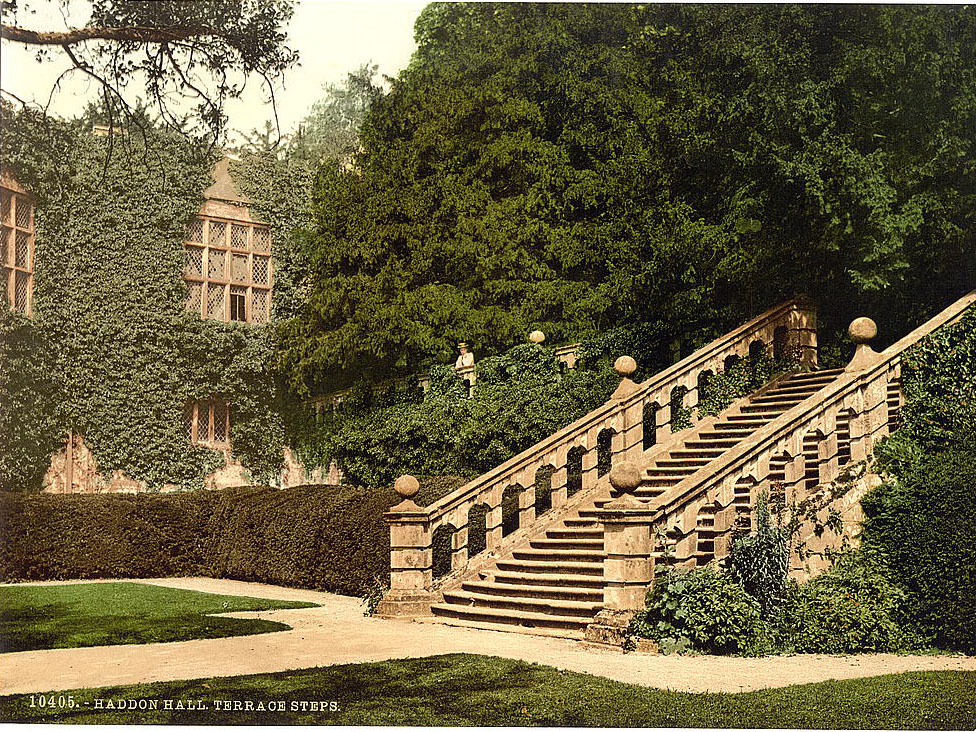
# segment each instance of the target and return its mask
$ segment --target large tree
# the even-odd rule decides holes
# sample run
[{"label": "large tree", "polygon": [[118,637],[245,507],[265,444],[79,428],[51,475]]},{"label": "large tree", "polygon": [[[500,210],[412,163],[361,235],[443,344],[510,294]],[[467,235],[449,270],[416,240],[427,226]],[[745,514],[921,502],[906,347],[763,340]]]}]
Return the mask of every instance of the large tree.
[{"label": "large tree", "polygon": [[967,7],[673,6],[534,4],[440,4],[429,6],[416,23],[417,50],[409,66],[367,115],[356,171],[324,168],[316,190],[318,218],[312,249],[316,281],[308,309],[286,332],[285,358],[296,380],[312,381],[325,372],[342,368],[378,373],[448,355],[455,340],[472,341],[481,351],[503,348],[538,326],[555,339],[580,337],[618,325],[646,325],[664,341],[684,333],[701,337],[779,298],[804,291],[821,298],[838,321],[865,307],[892,312],[889,331],[968,285],[974,270],[976,192],[973,131],[976,127],[976,10]]},{"label": "large tree", "polygon": [[[297,54],[286,47],[284,28],[293,11],[291,0],[208,0],[204,3],[182,0],[91,0],[89,17],[84,26],[59,29],[30,29],[31,5],[45,4],[23,0],[2,1],[2,40],[36,49],[38,61],[66,58],[70,64],[52,88],[52,97],[64,77],[74,73],[94,80],[101,95],[101,103],[110,124],[141,124],[144,114],[132,93],[133,86],[144,93],[144,103],[165,124],[181,130],[198,128],[218,140],[225,126],[224,102],[241,95],[250,76],[257,77],[265,84],[270,101],[274,106],[274,89],[283,72],[297,61]],[[63,12],[77,12],[78,3],[58,0]]]}]

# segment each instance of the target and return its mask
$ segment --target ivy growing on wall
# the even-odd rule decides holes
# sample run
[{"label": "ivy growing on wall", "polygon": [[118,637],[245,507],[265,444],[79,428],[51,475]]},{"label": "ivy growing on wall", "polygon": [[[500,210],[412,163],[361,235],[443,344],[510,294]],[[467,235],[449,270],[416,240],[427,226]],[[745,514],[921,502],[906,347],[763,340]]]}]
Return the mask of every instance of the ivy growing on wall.
[{"label": "ivy growing on wall", "polygon": [[186,225],[199,210],[215,159],[211,153],[161,133],[152,133],[145,141],[93,136],[88,123],[49,121],[3,106],[2,164],[37,198],[34,308],[29,319],[0,305],[0,402],[6,405],[0,417],[0,486],[8,490],[38,490],[52,454],[63,446],[68,429],[82,435],[104,475],[118,469],[154,490],[171,483],[186,489],[202,485],[203,477],[222,463],[219,452],[189,444],[181,419],[186,402],[217,397],[231,402],[233,451],[256,481],[272,481],[281,468],[284,428],[277,406],[281,398],[269,374],[273,342],[266,329],[238,323],[205,321],[185,309],[186,289],[182,276]]}]

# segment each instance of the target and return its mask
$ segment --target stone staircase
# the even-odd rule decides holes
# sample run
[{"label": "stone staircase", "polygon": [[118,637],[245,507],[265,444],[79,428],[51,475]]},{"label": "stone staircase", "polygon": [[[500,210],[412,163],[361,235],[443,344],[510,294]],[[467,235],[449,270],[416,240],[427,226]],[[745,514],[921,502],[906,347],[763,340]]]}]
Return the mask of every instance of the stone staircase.
[{"label": "stone staircase", "polygon": [[[477,579],[469,578],[445,587],[442,602],[431,605],[432,621],[455,625],[576,638],[582,638],[585,628],[604,607],[604,535],[597,518],[600,508],[619,495],[608,488],[586,503],[568,511],[567,515],[477,573]],[[676,443],[645,453],[644,479],[634,495],[644,501],[652,501],[698,471],[706,470],[712,462],[793,407],[815,395],[843,373],[842,369],[795,373],[776,380],[713,419],[705,420]],[[716,557],[709,539],[710,517],[706,506],[699,517],[700,539],[696,562],[704,565]],[[736,494],[736,510],[742,523],[748,521],[753,497],[748,490]]]}]

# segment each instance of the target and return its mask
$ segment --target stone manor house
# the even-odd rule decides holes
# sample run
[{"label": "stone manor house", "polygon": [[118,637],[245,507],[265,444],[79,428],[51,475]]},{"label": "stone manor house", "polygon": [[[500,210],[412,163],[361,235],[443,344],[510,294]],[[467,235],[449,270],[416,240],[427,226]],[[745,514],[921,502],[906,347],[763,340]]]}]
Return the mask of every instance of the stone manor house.
[{"label": "stone manor house", "polygon": [[[186,307],[204,319],[227,322],[238,321],[255,328],[265,328],[270,319],[274,279],[274,234],[269,225],[252,214],[248,201],[237,189],[229,173],[230,158],[222,158],[213,169],[214,183],[204,191],[204,204],[189,226],[185,238],[186,264],[184,274],[188,295]],[[35,280],[35,198],[9,171],[3,171],[0,185],[0,263],[2,267],[3,294],[12,310],[32,316]],[[231,443],[233,406],[229,401],[213,399],[186,404],[183,422],[188,443],[202,445],[223,453],[223,466],[205,478],[205,486],[212,488],[249,485],[251,481],[234,456]],[[43,482],[46,493],[144,491],[146,486],[118,471],[104,476],[80,434],[66,434],[64,449],[54,455]],[[338,471],[306,471],[286,447],[285,464],[280,480],[281,484],[338,483]]]}]

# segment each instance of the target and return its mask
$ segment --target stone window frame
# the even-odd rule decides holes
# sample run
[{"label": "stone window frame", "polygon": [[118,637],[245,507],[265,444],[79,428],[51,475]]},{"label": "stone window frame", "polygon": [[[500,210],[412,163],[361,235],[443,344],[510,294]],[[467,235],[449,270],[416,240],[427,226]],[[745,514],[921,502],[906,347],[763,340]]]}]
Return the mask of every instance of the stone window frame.
[{"label": "stone window frame", "polygon": [[[231,406],[229,402],[218,399],[209,399],[188,403],[184,411],[184,424],[190,443],[209,447],[226,451],[230,451],[231,423]],[[223,427],[223,438],[219,437],[218,425]]]},{"label": "stone window frame", "polygon": [[[32,196],[5,174],[0,183],[0,280],[11,309],[30,316],[33,309],[34,265],[36,241],[35,220],[35,204]],[[20,237],[26,247],[26,260],[20,265],[17,260],[17,244]],[[26,219],[20,217],[20,212],[25,206],[28,212]],[[17,296],[23,292],[22,298]]]},{"label": "stone window frame", "polygon": [[[271,299],[273,284],[273,270],[270,229],[269,225],[245,220],[200,214],[194,220],[188,230],[184,245],[187,254],[184,275],[188,288],[187,308],[200,314],[202,318],[230,322],[265,324],[270,321]],[[232,297],[244,297],[244,318],[232,319]],[[223,259],[220,273],[211,273],[211,262]],[[255,278],[255,273],[266,266],[264,277]],[[244,260],[244,272],[237,271],[238,263]]]}]

